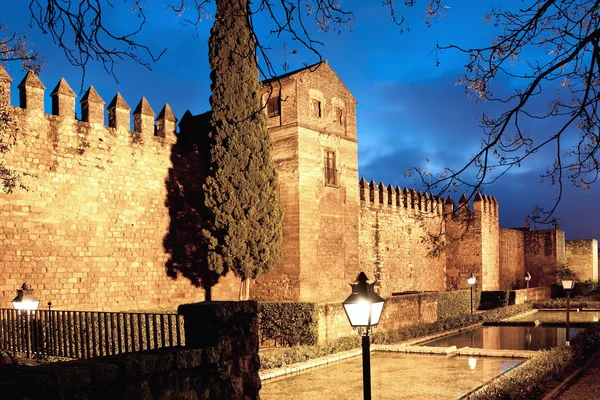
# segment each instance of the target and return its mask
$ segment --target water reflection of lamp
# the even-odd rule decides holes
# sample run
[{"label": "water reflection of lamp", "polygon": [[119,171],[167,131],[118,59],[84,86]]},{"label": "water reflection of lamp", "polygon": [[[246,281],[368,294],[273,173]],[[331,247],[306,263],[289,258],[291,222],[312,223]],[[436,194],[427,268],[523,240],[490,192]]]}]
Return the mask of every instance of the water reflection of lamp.
[{"label": "water reflection of lamp", "polygon": [[384,299],[374,292],[373,288],[374,284],[367,284],[368,279],[363,271],[357,277],[356,283],[351,284],[352,290],[352,294],[342,303],[352,327],[358,328],[362,338],[363,378],[364,400],[371,400],[370,361],[370,343],[369,334],[372,327],[378,324],[382,311],[384,303]]},{"label": "water reflection of lamp", "polygon": [[473,370],[476,368],[477,363],[477,359],[472,357],[471,356],[468,360],[468,364],[470,369]]},{"label": "water reflection of lamp", "polygon": [[569,328],[569,316],[570,296],[570,292],[573,288],[575,283],[575,279],[570,276],[565,276],[561,279],[561,283],[565,291],[567,296],[566,309],[566,345],[570,345]]},{"label": "water reflection of lamp", "polygon": [[467,279],[468,284],[470,285],[471,303],[471,315],[473,315],[473,286],[475,285],[476,281],[476,277],[471,273],[469,277]]}]

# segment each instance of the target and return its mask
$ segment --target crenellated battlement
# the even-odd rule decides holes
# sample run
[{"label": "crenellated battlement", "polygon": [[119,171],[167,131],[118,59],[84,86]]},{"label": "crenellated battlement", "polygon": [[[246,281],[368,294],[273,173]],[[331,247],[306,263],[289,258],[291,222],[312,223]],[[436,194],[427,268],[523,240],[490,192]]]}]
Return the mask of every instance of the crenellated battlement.
[{"label": "crenellated battlement", "polygon": [[[131,109],[121,94],[117,93],[105,109],[106,103],[92,85],[80,99],[81,111],[81,119],[76,119],[75,106],[76,94],[63,77],[50,93],[51,103],[51,114],[44,114],[44,100],[46,88],[39,78],[31,70],[27,73],[17,87],[19,91],[19,107],[12,107],[10,103],[10,95],[12,79],[4,68],[0,65],[0,104],[11,107],[15,116],[25,118],[32,116],[37,122],[38,128],[43,129],[44,122],[39,120],[40,114],[52,121],[52,125],[60,124],[62,132],[68,130],[64,125],[73,125],[73,131],[80,131],[86,127],[100,131],[104,130],[114,135],[104,135],[99,139],[102,141],[115,136],[117,141],[123,138],[130,142],[140,145],[144,143],[154,141],[165,144],[174,144],[176,140],[176,125],[177,119],[169,105],[165,104],[156,118],[153,110],[145,97],[140,100],[132,114]],[[105,126],[105,111],[108,115],[108,126]],[[131,114],[133,116],[133,131],[131,125]]]},{"label": "crenellated battlement", "polygon": [[440,198],[433,195],[405,187],[404,190],[398,186],[395,188],[391,185],[386,186],[382,181],[377,185],[373,179],[369,184],[363,176],[359,183],[359,191],[361,204],[378,204],[401,210],[405,210],[425,214],[442,215],[443,211],[444,201]]},{"label": "crenellated battlement", "polygon": [[458,201],[458,207],[453,201],[451,196],[446,197],[445,199],[419,190],[405,188],[403,189],[398,186],[395,188],[391,185],[386,186],[383,182],[377,183],[372,179],[370,183],[363,177],[359,183],[360,200],[362,204],[375,204],[386,205],[392,208],[411,210],[415,212],[445,215],[453,214],[458,215],[466,211],[473,213],[498,217],[498,203],[495,197],[479,193],[475,194],[472,204],[470,204],[467,197],[464,193]]}]

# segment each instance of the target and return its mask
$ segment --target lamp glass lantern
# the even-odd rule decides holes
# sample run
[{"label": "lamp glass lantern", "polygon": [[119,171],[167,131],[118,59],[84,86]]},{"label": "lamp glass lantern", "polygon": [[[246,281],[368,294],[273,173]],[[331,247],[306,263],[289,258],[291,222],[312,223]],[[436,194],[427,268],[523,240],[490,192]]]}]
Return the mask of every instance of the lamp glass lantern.
[{"label": "lamp glass lantern", "polygon": [[471,273],[469,277],[467,279],[468,284],[472,287],[476,282],[476,277]]},{"label": "lamp glass lantern", "polygon": [[34,296],[33,291],[27,283],[24,283],[21,288],[17,290],[17,296],[12,300],[12,304],[15,310],[19,310],[32,311],[37,310],[40,300]]},{"label": "lamp glass lantern", "polygon": [[571,277],[564,277],[561,279],[561,283],[564,290],[572,290],[574,287],[575,281],[576,280]]},{"label": "lamp glass lantern", "polygon": [[384,303],[384,299],[374,292],[373,288],[374,284],[367,283],[368,277],[362,272],[358,275],[356,283],[351,284],[352,288],[352,293],[343,303],[344,309],[352,327],[357,328],[369,328],[377,325],[380,319],[382,312]]},{"label": "lamp glass lantern", "polygon": [[531,274],[527,271],[524,277],[525,281],[529,282],[531,279]]}]

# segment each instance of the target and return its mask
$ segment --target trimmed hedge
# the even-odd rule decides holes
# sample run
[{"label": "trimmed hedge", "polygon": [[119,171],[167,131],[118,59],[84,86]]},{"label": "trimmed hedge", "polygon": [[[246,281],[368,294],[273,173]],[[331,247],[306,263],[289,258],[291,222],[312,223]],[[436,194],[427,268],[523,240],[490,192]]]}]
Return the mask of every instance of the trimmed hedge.
[{"label": "trimmed hedge", "polygon": [[515,299],[516,293],[513,291],[504,290],[500,291],[486,291],[482,293],[481,302],[480,309],[487,310],[495,308],[504,307],[515,303]]},{"label": "trimmed hedge", "polygon": [[[442,292],[438,293],[438,304],[437,309],[438,315],[438,319],[442,319],[460,316],[466,314],[470,314],[471,306],[470,290],[457,290],[459,291]],[[473,290],[473,306],[474,310],[479,309],[481,295],[481,291],[477,290]]]},{"label": "trimmed hedge", "polygon": [[316,303],[304,302],[259,302],[259,335],[261,343],[271,342],[275,345],[290,346],[307,345],[309,346],[316,345],[318,341],[318,306]]},{"label": "trimmed hedge", "polygon": [[[388,332],[375,332],[372,336],[372,344],[392,344],[430,334],[438,333],[448,330],[455,329],[487,321],[496,321],[528,311],[532,307],[528,304],[521,304],[471,315],[463,315],[455,317],[440,319],[434,323],[422,324],[404,327],[396,331]],[[307,346],[297,346],[289,348],[279,348],[264,350],[259,353],[261,362],[261,369],[279,368],[291,364],[305,361],[327,355],[360,347],[361,340],[358,334],[352,336],[340,338],[323,345]]]},{"label": "trimmed hedge", "polygon": [[[600,301],[594,300],[587,297],[575,297],[570,300],[570,309],[580,308],[593,309],[600,309]],[[566,308],[566,298],[558,298],[556,299],[533,302],[533,308],[544,309],[559,309]]]},{"label": "trimmed hedge", "polygon": [[600,349],[600,324],[594,324],[578,334],[571,342],[571,346],[560,346],[547,351],[543,351],[520,366],[494,380],[474,393],[465,397],[475,400],[503,399],[534,399],[541,398],[563,380],[576,368],[584,364],[588,358]]}]

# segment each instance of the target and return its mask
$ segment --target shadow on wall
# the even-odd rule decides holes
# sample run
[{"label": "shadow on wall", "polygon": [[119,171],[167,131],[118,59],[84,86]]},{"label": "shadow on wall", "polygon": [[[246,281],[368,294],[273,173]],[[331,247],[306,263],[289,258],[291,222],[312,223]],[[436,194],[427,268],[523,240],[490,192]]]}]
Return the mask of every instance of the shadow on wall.
[{"label": "shadow on wall", "polygon": [[209,113],[194,116],[187,110],[179,124],[180,130],[176,144],[172,148],[171,158],[172,166],[169,170],[169,175],[165,182],[167,191],[166,205],[169,210],[170,220],[169,230],[164,239],[164,247],[166,252],[170,257],[166,264],[167,275],[176,280],[180,275],[190,280],[193,285],[204,288],[206,301],[211,299],[211,287],[217,283],[219,276],[208,269],[206,261],[207,250],[201,239],[202,235],[202,230],[208,220],[204,199],[203,185],[205,181],[209,158],[209,148],[207,140]]}]

